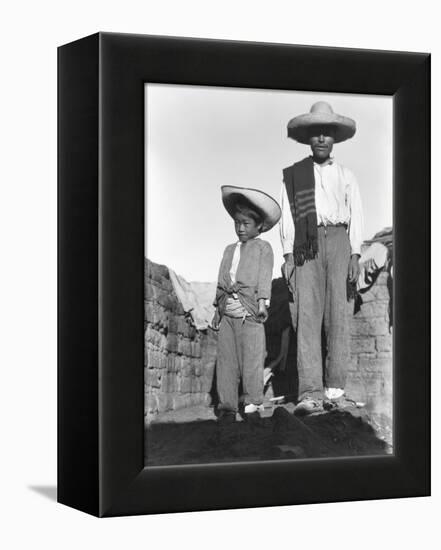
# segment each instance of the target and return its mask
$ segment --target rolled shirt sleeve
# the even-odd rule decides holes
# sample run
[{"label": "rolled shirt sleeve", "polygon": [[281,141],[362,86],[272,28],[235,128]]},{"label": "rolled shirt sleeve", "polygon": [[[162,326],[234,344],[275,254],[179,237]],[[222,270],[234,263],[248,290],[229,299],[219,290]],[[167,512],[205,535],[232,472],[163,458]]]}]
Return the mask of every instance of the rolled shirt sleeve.
[{"label": "rolled shirt sleeve", "polygon": [[290,206],[286,190],[285,184],[282,183],[280,202],[282,214],[279,223],[280,238],[281,240],[283,255],[293,253],[294,245],[295,229]]}]

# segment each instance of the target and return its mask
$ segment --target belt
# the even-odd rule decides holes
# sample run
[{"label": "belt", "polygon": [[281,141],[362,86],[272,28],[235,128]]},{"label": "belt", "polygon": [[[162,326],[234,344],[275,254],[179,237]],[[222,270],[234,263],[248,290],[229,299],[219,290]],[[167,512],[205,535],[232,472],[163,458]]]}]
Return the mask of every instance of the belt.
[{"label": "belt", "polygon": [[318,224],[318,227],[326,227],[324,228],[333,227],[344,227],[346,230],[349,224],[345,223],[341,222],[343,223],[328,223],[326,224],[322,223]]}]

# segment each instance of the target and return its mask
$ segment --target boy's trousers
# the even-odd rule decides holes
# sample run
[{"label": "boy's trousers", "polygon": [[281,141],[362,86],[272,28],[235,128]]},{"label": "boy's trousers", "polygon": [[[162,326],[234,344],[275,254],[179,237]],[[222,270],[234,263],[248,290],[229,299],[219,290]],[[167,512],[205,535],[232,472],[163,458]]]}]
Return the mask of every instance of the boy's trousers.
[{"label": "boy's trousers", "polygon": [[217,355],[217,390],[219,398],[219,410],[238,411],[238,391],[240,379],[242,379],[244,404],[252,404],[259,405],[263,403],[264,368],[264,363],[266,350],[264,325],[249,318],[234,318],[223,315],[219,328]]},{"label": "boy's trousers", "polygon": [[[290,280],[291,291],[294,287],[294,306],[290,312],[298,317],[292,321],[297,324],[297,364],[299,379],[299,401],[307,396],[317,399],[323,399],[323,381],[326,387],[344,389],[350,354],[350,312],[354,302],[348,302],[347,293],[348,268],[350,259],[350,244],[345,225],[337,226],[318,227],[318,240],[319,250],[317,258],[305,262],[303,266],[296,266],[294,275],[295,281]],[[323,373],[322,337],[322,327],[324,327],[326,350],[325,369]]]}]

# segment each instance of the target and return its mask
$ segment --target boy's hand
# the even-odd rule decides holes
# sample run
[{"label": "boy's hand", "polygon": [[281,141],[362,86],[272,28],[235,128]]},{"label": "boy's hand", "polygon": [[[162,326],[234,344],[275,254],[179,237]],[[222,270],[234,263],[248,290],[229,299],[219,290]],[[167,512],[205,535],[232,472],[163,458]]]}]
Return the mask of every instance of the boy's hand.
[{"label": "boy's hand", "polygon": [[359,256],[358,254],[353,254],[350,259],[349,265],[348,268],[348,278],[351,283],[355,283],[358,279],[360,273]]},{"label": "boy's hand", "polygon": [[268,318],[268,314],[264,299],[260,299],[259,301],[257,317],[263,324]]},{"label": "boy's hand", "polygon": [[211,327],[212,325],[213,330],[219,330],[220,319],[220,315],[218,309],[216,309],[212,320]]}]

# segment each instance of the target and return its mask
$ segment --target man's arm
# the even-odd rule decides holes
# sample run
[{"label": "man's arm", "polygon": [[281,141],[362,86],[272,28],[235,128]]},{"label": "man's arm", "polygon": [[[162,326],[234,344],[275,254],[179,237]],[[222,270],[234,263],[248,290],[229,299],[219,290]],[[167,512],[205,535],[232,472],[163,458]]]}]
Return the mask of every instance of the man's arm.
[{"label": "man's arm", "polygon": [[351,248],[351,255],[357,254],[359,257],[361,254],[361,246],[363,239],[363,222],[364,224],[362,203],[358,183],[354,175],[348,169],[349,187],[349,204],[350,212],[349,233],[349,237]]},{"label": "man's arm", "polygon": [[292,255],[294,247],[295,233],[295,229],[293,219],[285,185],[283,182],[282,184],[280,200],[282,214],[279,223],[279,228],[282,247],[284,257],[288,254]]},{"label": "man's arm", "polygon": [[279,228],[283,254],[285,262],[282,268],[285,279],[288,282],[292,274],[294,267],[294,259],[293,254],[295,235],[295,228],[291,210],[286,190],[285,184],[283,182],[282,185],[280,200],[282,215],[279,224]]},{"label": "man's arm", "polygon": [[363,212],[361,198],[358,183],[354,175],[348,170],[348,175],[350,179],[349,194],[350,219],[349,228],[349,237],[351,249],[351,257],[348,268],[348,279],[353,283],[357,281],[360,272],[359,259],[361,255],[361,249],[363,229]]}]

